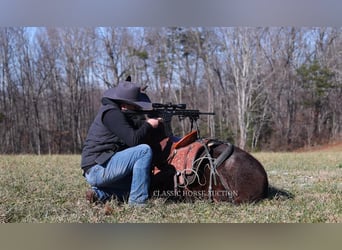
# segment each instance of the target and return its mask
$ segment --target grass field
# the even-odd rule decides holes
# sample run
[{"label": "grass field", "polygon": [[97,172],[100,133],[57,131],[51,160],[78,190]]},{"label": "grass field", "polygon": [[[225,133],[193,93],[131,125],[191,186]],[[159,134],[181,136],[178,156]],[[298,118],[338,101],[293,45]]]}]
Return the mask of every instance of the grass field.
[{"label": "grass field", "polygon": [[[174,203],[166,202],[162,199],[152,199],[146,208],[132,208],[125,204],[118,204],[115,200],[103,205],[92,205],[87,203],[84,194],[89,187],[83,178],[79,167],[80,155],[46,155],[42,156],[24,155],[0,155],[0,162],[0,222],[4,223],[17,222],[74,222],[78,223],[87,222],[93,223],[102,222],[118,222],[183,223],[187,222],[192,223],[247,223],[256,222],[260,223],[279,222],[293,223],[298,222],[342,222],[342,147],[332,147],[311,151],[284,153],[257,153],[253,154],[264,166],[268,174],[270,184],[274,187],[269,198],[257,204],[247,204],[236,206],[225,203],[214,204],[203,201],[197,201],[193,203]],[[289,198],[285,193],[291,193],[294,198]],[[286,192],[275,193],[278,189]]]}]

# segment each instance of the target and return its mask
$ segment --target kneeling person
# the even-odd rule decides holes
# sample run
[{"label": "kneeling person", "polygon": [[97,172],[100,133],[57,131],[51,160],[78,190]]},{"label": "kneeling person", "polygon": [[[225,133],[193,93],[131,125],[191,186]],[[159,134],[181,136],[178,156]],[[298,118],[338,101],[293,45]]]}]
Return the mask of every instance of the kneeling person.
[{"label": "kneeling person", "polygon": [[132,116],[128,111],[141,110],[152,110],[152,104],[146,100],[146,96],[140,92],[140,87],[136,84],[128,81],[119,83],[117,87],[109,89],[104,93],[101,101],[102,105],[89,129],[88,134],[83,147],[81,166],[83,170],[85,178],[92,188],[86,192],[86,198],[91,202],[99,201],[104,202],[114,195],[120,198],[125,198],[128,194],[128,203],[131,205],[139,205],[147,203],[149,193],[152,155],[152,150],[150,146],[146,144],[147,137],[155,129],[157,129],[160,122],[158,119],[146,119],[143,117]]}]

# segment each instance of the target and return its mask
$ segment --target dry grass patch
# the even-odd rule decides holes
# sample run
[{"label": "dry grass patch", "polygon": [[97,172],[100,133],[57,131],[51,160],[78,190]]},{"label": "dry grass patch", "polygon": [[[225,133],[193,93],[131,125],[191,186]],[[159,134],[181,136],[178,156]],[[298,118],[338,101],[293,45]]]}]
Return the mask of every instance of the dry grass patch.
[{"label": "dry grass patch", "polygon": [[[334,152],[258,153],[254,154],[264,165],[269,177],[270,184],[274,187],[270,193],[270,198],[256,204],[244,204],[240,206],[224,203],[215,204],[199,200],[193,203],[178,203],[168,202],[162,199],[152,199],[146,208],[133,208],[125,204],[120,204],[114,200],[104,205],[91,205],[86,202],[84,194],[88,186],[83,178],[79,166],[81,157],[77,155],[59,155],[43,156],[21,155],[3,155],[0,159],[1,188],[0,193],[0,222],[87,222],[94,223],[105,222],[124,223],[128,222],[137,223],[191,223],[195,222],[204,223],[236,223],[244,222],[248,223],[259,222],[342,222],[341,210],[342,204],[342,153]],[[293,195],[293,198],[289,198],[289,194]]]}]

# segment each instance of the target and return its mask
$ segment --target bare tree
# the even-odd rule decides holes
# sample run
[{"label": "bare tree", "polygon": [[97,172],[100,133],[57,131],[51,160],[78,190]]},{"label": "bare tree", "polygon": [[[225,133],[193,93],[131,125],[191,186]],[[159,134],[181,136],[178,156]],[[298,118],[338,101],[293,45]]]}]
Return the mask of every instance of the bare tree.
[{"label": "bare tree", "polygon": [[[149,86],[147,90],[153,102],[187,103],[188,107],[203,110],[215,110],[216,116],[200,121],[201,131],[206,131],[206,136],[228,139],[243,148],[254,149],[289,149],[342,139],[342,112],[340,102],[342,95],[342,37],[341,28],[322,27],[314,28],[276,27],[255,28],[249,27],[217,28],[190,27],[130,28],[109,27],[101,28],[19,28],[0,28],[0,135],[2,139],[0,153],[79,153],[90,125],[100,104],[100,99],[105,88],[116,86],[117,82],[131,75],[133,80]],[[174,119],[173,125],[178,135],[182,135],[189,131],[189,124]]]},{"label": "bare tree", "polygon": [[242,149],[246,147],[248,133],[251,123],[251,115],[250,111],[253,107],[253,94],[259,94],[262,90],[262,82],[258,81],[258,70],[260,66],[255,63],[258,55],[257,53],[256,46],[259,38],[255,30],[251,28],[236,28],[232,29],[222,29],[224,39],[225,49],[227,55],[226,57],[228,69],[232,75],[232,81],[234,85],[234,89],[236,101],[237,112],[239,131],[239,145]]}]

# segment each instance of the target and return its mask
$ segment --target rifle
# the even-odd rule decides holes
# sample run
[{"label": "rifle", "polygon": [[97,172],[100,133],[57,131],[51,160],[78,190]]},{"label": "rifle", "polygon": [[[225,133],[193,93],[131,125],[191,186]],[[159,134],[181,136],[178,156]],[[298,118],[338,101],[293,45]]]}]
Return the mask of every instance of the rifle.
[{"label": "rifle", "polygon": [[181,120],[185,118],[189,118],[192,121],[196,121],[199,119],[200,115],[215,115],[215,113],[213,112],[200,112],[199,110],[191,109],[186,109],[186,104],[176,104],[168,103],[164,104],[158,103],[152,103],[152,108],[154,108],[150,111],[143,111],[151,118],[156,117],[160,117],[164,119],[165,121],[169,121],[172,116],[178,116]]},{"label": "rifle", "polygon": [[164,104],[158,103],[152,103],[152,110],[146,111],[144,111],[140,110],[136,112],[140,114],[145,114],[150,118],[162,118],[166,126],[166,130],[170,132],[168,133],[172,135],[171,122],[173,116],[178,116],[179,120],[182,120],[186,118],[189,118],[191,125],[191,131],[193,128],[193,123],[195,122],[197,130],[198,130],[197,120],[198,120],[201,115],[215,115],[215,113],[213,112],[200,112],[199,110],[193,109],[186,109],[186,104],[176,104],[168,103]]}]

